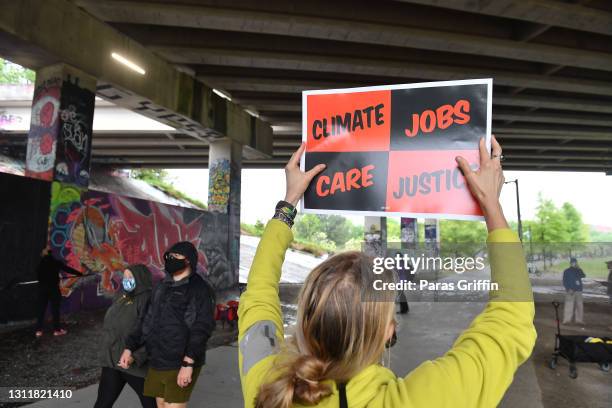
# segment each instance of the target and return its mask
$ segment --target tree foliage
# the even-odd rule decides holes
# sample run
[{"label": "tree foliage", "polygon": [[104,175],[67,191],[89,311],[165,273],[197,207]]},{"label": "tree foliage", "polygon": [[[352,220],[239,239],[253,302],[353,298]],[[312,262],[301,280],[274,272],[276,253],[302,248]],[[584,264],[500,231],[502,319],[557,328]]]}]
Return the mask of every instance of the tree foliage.
[{"label": "tree foliage", "polygon": [[440,238],[441,242],[453,244],[458,243],[476,243],[485,242],[487,237],[487,230],[485,225],[481,222],[447,220],[440,220]]},{"label": "tree foliage", "polygon": [[167,170],[163,169],[138,169],[132,170],[131,175],[134,178],[142,180],[155,187],[161,190],[165,193],[179,200],[182,200],[190,203],[202,209],[207,208],[205,204],[199,200],[193,198],[189,196],[181,191],[176,189],[169,178]]},{"label": "tree foliage", "polygon": [[35,79],[35,75],[34,71],[29,70],[18,65],[10,62],[6,60],[0,58],[0,84],[30,84],[34,83]]},{"label": "tree foliage", "polygon": [[323,215],[305,214],[297,217],[294,228],[296,238],[308,242],[324,242],[326,241],[333,242],[335,246],[341,247],[352,238],[356,231],[352,223],[344,217],[339,215]]},{"label": "tree foliage", "polygon": [[544,198],[541,193],[538,198],[538,205],[535,219],[526,225],[531,227],[531,238],[533,242],[546,243],[563,243],[572,242],[574,243],[585,242],[589,239],[587,226],[583,223],[581,214],[571,203],[564,203],[560,209],[554,204],[552,200]]}]

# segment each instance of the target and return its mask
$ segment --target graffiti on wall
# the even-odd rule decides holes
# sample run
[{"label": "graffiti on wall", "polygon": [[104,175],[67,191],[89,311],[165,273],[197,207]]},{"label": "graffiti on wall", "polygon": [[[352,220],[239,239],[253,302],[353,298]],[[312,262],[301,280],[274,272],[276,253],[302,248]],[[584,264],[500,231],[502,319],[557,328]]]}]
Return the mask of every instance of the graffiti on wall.
[{"label": "graffiti on wall", "polygon": [[63,82],[62,89],[60,112],[60,127],[58,137],[55,170],[55,179],[60,181],[73,183],[82,186],[87,186],[89,182],[91,142],[95,96],[90,90],[79,87],[78,84],[72,83],[70,79]]},{"label": "graffiti on wall", "polygon": [[110,295],[118,289],[123,269],[129,264],[140,263],[147,265],[156,279],[162,278],[164,265],[163,255],[166,249],[177,241],[189,240],[199,249],[199,261],[198,272],[206,276],[217,289],[225,289],[234,286],[237,279],[215,237],[218,232],[213,226],[214,218],[211,213],[91,190],[84,190],[72,185],[54,182],[52,188],[49,235],[49,244],[54,255],[69,265],[85,274],[85,278],[65,276],[62,282],[62,294],[67,296],[84,281],[96,275],[98,281],[98,295]]},{"label": "graffiti on wall", "polygon": [[208,206],[209,210],[225,214],[227,213],[230,196],[230,161],[227,159],[221,159],[211,163],[209,170],[209,189]]},{"label": "graffiti on wall", "polygon": [[32,106],[32,111],[30,129],[28,137],[26,164],[26,175],[30,177],[51,181],[53,177],[53,171],[55,160],[55,156],[57,145],[57,137],[59,126],[59,118],[61,83],[61,78],[53,78],[45,81],[35,88]]}]

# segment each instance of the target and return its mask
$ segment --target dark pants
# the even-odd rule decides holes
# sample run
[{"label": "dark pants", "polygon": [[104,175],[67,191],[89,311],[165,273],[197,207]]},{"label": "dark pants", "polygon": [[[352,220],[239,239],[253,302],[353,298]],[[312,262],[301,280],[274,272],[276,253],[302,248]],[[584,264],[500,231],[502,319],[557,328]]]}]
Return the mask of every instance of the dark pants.
[{"label": "dark pants", "polygon": [[37,322],[36,329],[41,331],[44,325],[45,315],[48,303],[51,303],[51,308],[53,320],[53,326],[55,330],[60,330],[60,312],[61,294],[58,288],[44,288],[39,288],[37,304]]},{"label": "dark pants", "polygon": [[131,375],[119,370],[103,366],[100,380],[97,399],[94,408],[111,408],[121,393],[126,383],[135,391],[139,398],[143,408],[156,408],[156,403],[155,398],[149,397],[143,395],[144,383],[144,378]]}]

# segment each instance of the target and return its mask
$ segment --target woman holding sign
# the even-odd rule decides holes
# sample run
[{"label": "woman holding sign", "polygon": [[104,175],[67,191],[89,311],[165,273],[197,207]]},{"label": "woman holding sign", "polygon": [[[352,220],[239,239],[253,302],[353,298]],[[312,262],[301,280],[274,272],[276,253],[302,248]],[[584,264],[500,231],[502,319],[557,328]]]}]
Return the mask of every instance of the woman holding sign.
[{"label": "woman holding sign", "polygon": [[533,324],[534,308],[525,261],[517,235],[509,229],[498,199],[504,180],[500,163],[501,147],[493,137],[490,156],[482,139],[480,143],[480,169],[474,172],[463,157],[456,158],[472,193],[483,210],[489,232],[488,240],[493,280],[499,283],[500,290],[493,294],[487,306],[444,356],[424,363],[404,377],[398,377],[388,368],[381,365],[385,349],[395,343],[394,293],[375,291],[372,284],[374,279],[395,280],[391,270],[379,275],[372,274],[371,261],[359,252],[347,252],[333,256],[314,269],[306,279],[299,298],[295,335],[284,341],[283,320],[278,292],[284,254],[292,240],[291,228],[296,211],[295,207],[310,182],[325,166],[319,165],[306,172],[300,170],[299,161],[304,149],[303,144],[286,166],[287,191],[285,199],[277,205],[275,216],[266,227],[249,274],[247,290],[242,296],[239,311],[240,370],[245,407],[286,408],[304,405],[322,407],[434,407],[496,407],[511,383],[516,370],[530,355],[536,336]]}]

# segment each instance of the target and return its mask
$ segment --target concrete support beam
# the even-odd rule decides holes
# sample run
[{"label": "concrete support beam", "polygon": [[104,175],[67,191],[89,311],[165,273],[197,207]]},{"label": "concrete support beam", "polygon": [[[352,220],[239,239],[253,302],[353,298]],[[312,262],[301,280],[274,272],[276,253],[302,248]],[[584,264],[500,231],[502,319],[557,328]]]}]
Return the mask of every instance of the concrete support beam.
[{"label": "concrete support beam", "polygon": [[463,0],[395,0],[401,2],[446,8],[456,10],[493,16],[527,21],[540,24],[562,27],[582,31],[587,31],[607,35],[612,35],[612,13],[597,9],[585,7],[578,5],[549,0],[505,0],[485,1]]},{"label": "concrete support beam", "polygon": [[[245,76],[235,77],[229,77],[210,75],[199,76],[204,82],[208,82],[228,91],[268,92],[279,93],[299,93],[304,90],[319,89],[327,89],[375,85],[380,85],[380,81],[378,82],[374,79],[369,83],[357,83],[320,81],[304,79],[299,80],[293,79],[277,78],[273,80],[269,78],[261,78]],[[525,107],[600,113],[612,113],[612,104],[604,100],[577,98],[568,98],[548,96],[522,95],[511,95],[495,92],[492,104],[503,106]],[[277,111],[298,111],[297,107],[301,106],[301,101],[268,99],[252,97],[240,97],[236,101],[243,105],[261,106],[262,110]]]},{"label": "concrete support beam", "polygon": [[74,68],[61,64],[41,68],[37,71],[30,126],[27,141],[26,176],[49,181],[57,181],[74,184],[80,187],[87,187],[89,183],[96,79]]},{"label": "concrete support beam", "polygon": [[97,2],[84,2],[89,9],[106,20],[117,23],[155,24],[229,31],[258,33],[386,46],[404,47],[493,57],[602,70],[612,70],[612,57],[604,53],[540,44],[527,43],[497,38],[394,25],[352,21],[335,18],[324,18],[301,15],[241,10],[227,8],[129,1],[113,2]]},{"label": "concrete support beam", "polygon": [[387,228],[386,217],[365,216],[364,219],[364,246],[363,250],[367,255],[374,256],[384,256],[387,246]]},{"label": "concrete support beam", "polygon": [[415,218],[402,217],[400,220],[400,232],[401,248],[404,249],[414,248],[419,241],[418,232],[418,220]]},{"label": "concrete support beam", "polygon": [[[19,1],[3,1],[0,16],[0,47],[3,51],[3,56],[17,63],[36,69],[46,64],[62,61],[98,78],[98,95],[157,120],[179,129],[184,133],[203,139],[228,137],[242,144],[247,144],[255,137],[252,133],[267,126],[263,123],[252,127],[252,117],[235,104],[213,93],[212,89],[176,68],[138,43],[101,21],[95,18],[69,0],[23,0]],[[144,75],[134,72],[111,57],[116,52],[146,70]]]},{"label": "concrete support beam", "polygon": [[225,237],[220,237],[219,243],[224,245],[230,266],[230,269],[237,278],[239,270],[240,232],[240,203],[242,156],[242,146],[230,140],[211,142],[209,156],[208,210],[226,216],[228,229]]},{"label": "concrete support beam", "polygon": [[397,61],[374,60],[359,58],[339,57],[245,50],[231,50],[183,46],[185,47],[151,47],[158,53],[168,59],[178,63],[198,65],[199,64],[250,68],[277,69],[376,76],[388,78],[397,78],[398,82],[406,78],[421,78],[425,80],[447,80],[473,78],[493,77],[495,83],[499,85],[598,95],[612,95],[612,86],[609,82],[561,77],[552,78],[545,75],[531,74],[489,69],[434,65],[428,64]]}]

